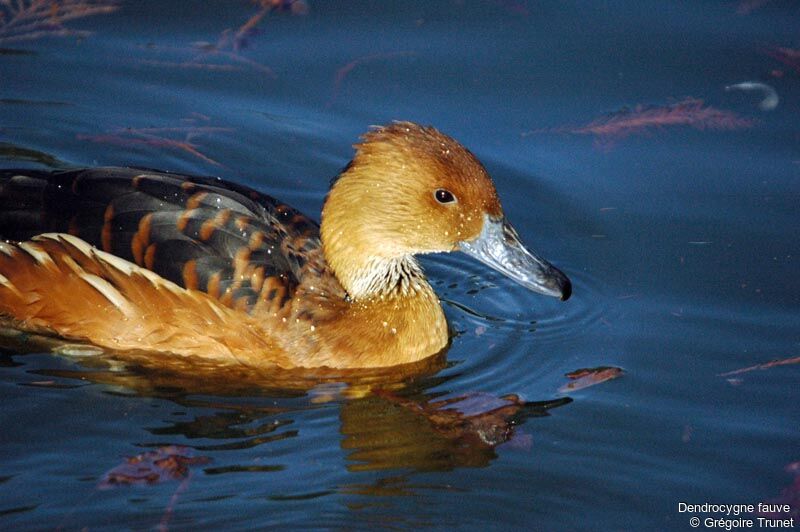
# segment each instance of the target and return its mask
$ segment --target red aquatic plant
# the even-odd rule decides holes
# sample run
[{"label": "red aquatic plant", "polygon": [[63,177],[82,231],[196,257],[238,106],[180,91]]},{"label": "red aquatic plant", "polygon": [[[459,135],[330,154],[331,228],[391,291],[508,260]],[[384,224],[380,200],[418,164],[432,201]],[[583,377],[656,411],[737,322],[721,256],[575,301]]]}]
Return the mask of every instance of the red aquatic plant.
[{"label": "red aquatic plant", "polygon": [[273,79],[276,75],[269,67],[247,57],[242,54],[243,50],[249,46],[251,39],[260,33],[259,26],[267,15],[273,12],[286,12],[296,15],[307,14],[308,6],[304,0],[253,0],[258,7],[258,11],[249,17],[243,24],[236,28],[227,28],[220,33],[215,42],[204,41],[192,43],[191,48],[181,47],[147,46],[150,51],[173,53],[186,56],[187,52],[192,56],[183,60],[139,59],[138,63],[159,67],[206,70],[211,71],[228,71],[250,69],[260,72]]},{"label": "red aquatic plant", "polygon": [[397,51],[391,52],[370,54],[360,57],[339,68],[336,72],[334,79],[332,93],[326,107],[330,107],[336,101],[342,84],[346,77],[356,68],[364,64],[376,61],[381,61],[391,59],[398,57],[410,56],[414,55],[414,52],[408,51]]},{"label": "red aquatic plant", "polygon": [[185,480],[189,475],[189,466],[210,463],[210,458],[203,456],[192,456],[190,449],[180,446],[171,445],[161,447],[130,457],[126,457],[123,462],[106,473],[97,486],[102,489],[107,489],[123,485],[150,485],[172,480]]},{"label": "red aquatic plant", "polygon": [[720,377],[726,377],[759,370],[771,369],[770,368],[783,365],[800,364],[800,356],[798,357],[794,357],[782,359],[775,359],[768,362],[747,367],[742,368],[719,374]]},{"label": "red aquatic plant", "polygon": [[[397,395],[389,391],[378,390],[377,395],[424,418],[432,430],[444,439],[457,443],[459,448],[463,451],[492,448],[512,440],[515,434],[515,427],[527,418],[547,415],[549,409],[568,404],[571,400],[566,398],[537,402],[526,402],[514,393],[498,397],[490,394],[473,392],[465,395],[443,399],[421,402]],[[528,445],[529,441],[517,442],[524,447]]]},{"label": "red aquatic plant", "polygon": [[305,15],[308,11],[308,6],[304,0],[254,0],[254,3],[258,4],[260,8],[258,12],[251,16],[245,23],[235,30],[232,39],[232,45],[235,52],[247,46],[248,43],[247,38],[256,34],[258,25],[266,15],[273,11],[286,12],[296,15]]},{"label": "red aquatic plant", "polygon": [[778,47],[773,49],[767,50],[767,54],[788,66],[800,74],[800,50],[784,47]]},{"label": "red aquatic plant", "polygon": [[733,112],[719,109],[704,104],[702,100],[689,97],[677,102],[665,105],[638,105],[633,108],[625,108],[598,118],[582,126],[568,126],[551,129],[549,131],[583,135],[591,135],[600,146],[609,147],[615,142],[630,136],[647,134],[653,131],[669,127],[686,126],[701,130],[709,129],[722,130],[734,130],[752,127],[755,122],[751,119],[740,116]]},{"label": "red aquatic plant", "polygon": [[562,393],[579,390],[591,386],[622,376],[624,372],[621,368],[615,367],[607,367],[604,366],[595,368],[582,368],[566,374],[571,381],[560,387],[558,391]]},{"label": "red aquatic plant", "polygon": [[193,456],[189,448],[181,446],[170,445],[161,447],[130,457],[126,457],[123,462],[106,473],[98,484],[99,489],[109,489],[121,486],[140,485],[154,485],[169,481],[181,481],[170,499],[159,524],[158,530],[166,530],[180,495],[187,488],[191,475],[190,466],[209,463],[211,458],[204,456]]},{"label": "red aquatic plant", "polygon": [[[204,154],[196,143],[197,138],[215,133],[232,132],[233,128],[193,125],[186,126],[141,128],[122,128],[98,135],[78,135],[78,139],[97,143],[124,146],[151,146],[182,151],[215,166],[222,166],[219,162]],[[208,117],[196,115],[206,122]],[[196,122],[197,118],[191,118],[189,122]]]},{"label": "red aquatic plant", "polygon": [[88,33],[67,28],[64,24],[69,21],[94,15],[110,13],[118,9],[118,0],[0,0],[0,43],[4,43],[35,39],[47,36],[64,36],[75,35],[82,36]]}]

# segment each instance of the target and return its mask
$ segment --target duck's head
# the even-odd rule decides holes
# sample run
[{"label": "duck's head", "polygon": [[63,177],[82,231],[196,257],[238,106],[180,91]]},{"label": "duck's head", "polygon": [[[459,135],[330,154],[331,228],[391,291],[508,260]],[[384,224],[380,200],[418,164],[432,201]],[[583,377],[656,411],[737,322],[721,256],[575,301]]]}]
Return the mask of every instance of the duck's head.
[{"label": "duck's head", "polygon": [[322,214],[321,237],[326,258],[334,273],[352,298],[357,299],[381,294],[386,291],[413,289],[421,278],[414,254],[462,250],[533,291],[567,300],[571,293],[571,282],[562,272],[523,246],[516,232],[505,219],[493,182],[480,162],[458,142],[434,129],[407,122],[398,122],[369,131],[356,146],[356,156],[334,183],[326,199]]}]

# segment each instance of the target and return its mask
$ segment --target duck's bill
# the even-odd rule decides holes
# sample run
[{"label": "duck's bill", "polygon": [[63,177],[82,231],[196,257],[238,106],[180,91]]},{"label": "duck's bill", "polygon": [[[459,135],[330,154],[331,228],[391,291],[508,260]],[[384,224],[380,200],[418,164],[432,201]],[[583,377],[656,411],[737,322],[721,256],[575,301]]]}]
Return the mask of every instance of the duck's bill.
[{"label": "duck's bill", "polygon": [[486,216],[482,231],[476,239],[459,243],[461,250],[533,291],[566,300],[571,296],[571,283],[567,276],[548,262],[525,248],[512,226],[502,218],[494,218]]}]

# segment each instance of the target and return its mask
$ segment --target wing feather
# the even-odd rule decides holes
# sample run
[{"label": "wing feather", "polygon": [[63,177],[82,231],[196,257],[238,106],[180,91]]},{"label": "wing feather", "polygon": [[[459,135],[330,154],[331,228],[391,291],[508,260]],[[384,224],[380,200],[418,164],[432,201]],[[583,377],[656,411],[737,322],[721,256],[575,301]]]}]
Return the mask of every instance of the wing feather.
[{"label": "wing feather", "polygon": [[45,234],[24,245],[6,244],[0,255],[0,313],[13,317],[17,326],[26,330],[54,334],[64,338],[89,342],[112,350],[135,351],[146,345],[148,351],[183,356],[199,356],[225,363],[241,363],[256,366],[268,359],[271,365],[291,367],[290,361],[274,344],[258,322],[247,314],[229,307],[201,292],[185,289],[143,268],[90,246],[76,237],[62,234]]},{"label": "wing feather", "polygon": [[151,271],[180,286],[204,291],[230,306],[251,310],[259,298],[268,297],[263,293],[264,281],[269,279],[271,290],[281,288],[281,304],[289,299],[302,279],[309,256],[315,254],[318,268],[322,268],[318,225],[306,216],[268,196],[251,189],[214,178],[185,176],[148,170],[125,168],[100,168],[51,173],[21,170],[0,171],[0,238],[23,241],[45,232],[69,233],[98,248]]}]

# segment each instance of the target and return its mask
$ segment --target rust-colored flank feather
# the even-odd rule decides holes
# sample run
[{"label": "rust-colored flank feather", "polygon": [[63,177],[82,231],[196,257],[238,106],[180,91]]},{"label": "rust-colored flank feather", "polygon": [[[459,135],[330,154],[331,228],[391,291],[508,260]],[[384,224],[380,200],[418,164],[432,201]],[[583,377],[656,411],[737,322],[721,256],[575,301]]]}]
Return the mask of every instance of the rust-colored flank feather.
[{"label": "rust-colored flank feather", "polygon": [[486,220],[503,218],[493,183],[478,160],[459,143],[433,129],[401,121],[365,134],[352,162],[335,181],[324,203],[321,226],[292,208],[253,190],[221,180],[126,168],[106,168],[52,172],[28,170],[0,170],[0,272],[0,316],[17,328],[93,344],[120,354],[141,353],[185,362],[195,356],[216,363],[268,368],[351,368],[384,367],[416,362],[442,351],[448,341],[448,329],[439,301],[414,258],[415,254],[452,251],[485,232]]}]

